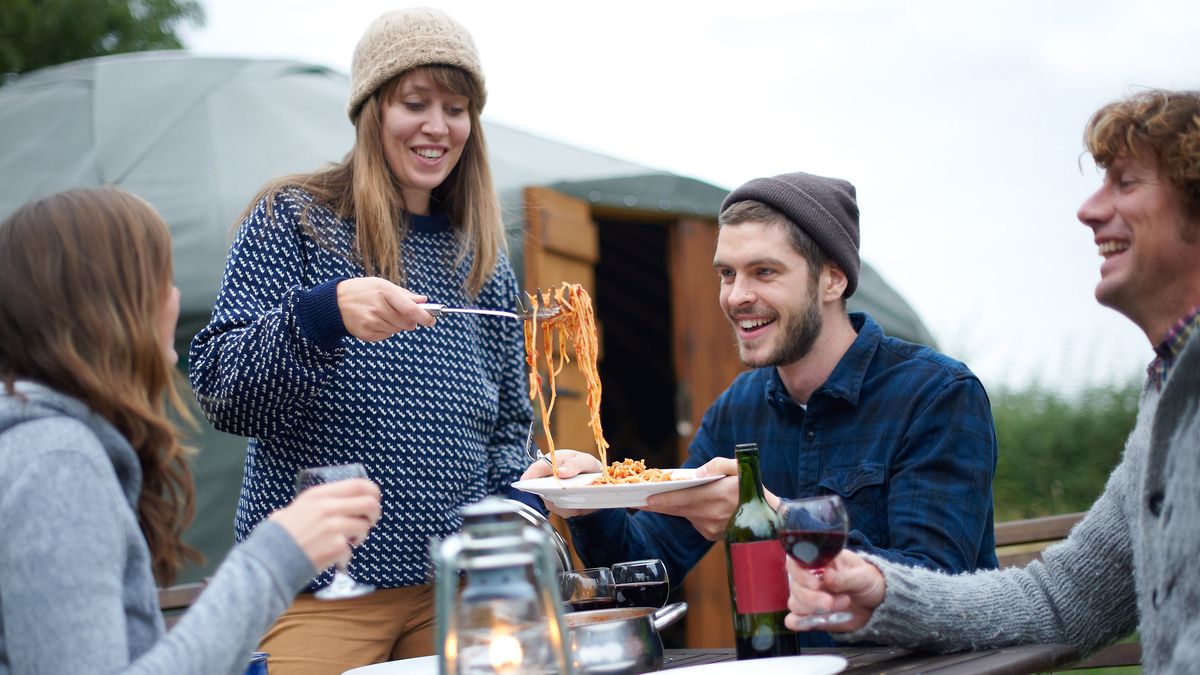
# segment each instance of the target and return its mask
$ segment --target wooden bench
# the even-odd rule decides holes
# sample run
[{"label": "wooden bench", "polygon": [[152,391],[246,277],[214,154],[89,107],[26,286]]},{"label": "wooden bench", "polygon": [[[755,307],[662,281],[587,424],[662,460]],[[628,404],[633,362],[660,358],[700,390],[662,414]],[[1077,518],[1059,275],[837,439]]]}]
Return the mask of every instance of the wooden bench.
[{"label": "wooden bench", "polygon": [[[1043,549],[1066,538],[1070,531],[1083,517],[1084,513],[1066,514],[998,523],[995,526],[997,553],[1000,567],[1022,567],[1034,560],[1039,560]],[[1072,668],[1079,669],[1126,666],[1137,666],[1141,664],[1141,642],[1133,641],[1113,644],[1096,652]]]},{"label": "wooden bench", "polygon": [[158,594],[160,609],[163,613],[166,626],[168,630],[178,622],[188,608],[194,603],[206,586],[206,582],[195,582],[197,583],[182,584],[159,589]]}]

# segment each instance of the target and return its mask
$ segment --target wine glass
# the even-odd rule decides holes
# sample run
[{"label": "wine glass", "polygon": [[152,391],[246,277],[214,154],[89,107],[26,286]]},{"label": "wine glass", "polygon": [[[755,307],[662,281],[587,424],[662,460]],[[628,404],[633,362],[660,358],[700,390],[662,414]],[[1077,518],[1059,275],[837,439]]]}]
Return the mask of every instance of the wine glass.
[{"label": "wine glass", "polygon": [[[778,533],[785,553],[813,575],[820,577],[824,568],[844,547],[849,528],[849,518],[841,498],[837,495],[825,495],[811,498],[782,501],[778,512],[779,526]],[[853,618],[849,612],[812,613],[799,621],[802,626],[817,626],[847,622]]]},{"label": "wine glass", "polygon": [[613,573],[609,567],[597,567],[563,572],[560,578],[563,598],[570,611],[582,611],[614,608],[615,604]]},{"label": "wine glass", "polygon": [[[341,465],[314,467],[298,471],[296,479],[296,489],[297,493],[309,488],[326,483],[355,478],[369,478],[364,465],[357,463]],[[355,598],[370,593],[376,589],[372,586],[358,582],[349,575],[347,564],[339,562],[335,566],[333,578],[329,585],[317,591],[313,596],[321,600],[329,600]]]},{"label": "wine glass", "polygon": [[615,585],[615,599],[617,607],[661,607],[665,605],[669,594],[668,574],[664,563],[657,559],[648,559],[614,564],[611,569]]}]

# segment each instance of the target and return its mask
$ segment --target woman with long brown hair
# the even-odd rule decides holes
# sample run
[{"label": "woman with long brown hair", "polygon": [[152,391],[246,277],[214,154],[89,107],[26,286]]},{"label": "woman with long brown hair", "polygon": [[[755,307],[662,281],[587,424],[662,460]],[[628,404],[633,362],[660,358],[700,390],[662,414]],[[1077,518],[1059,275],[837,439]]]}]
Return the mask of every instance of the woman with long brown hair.
[{"label": "woman with long brown hair", "polygon": [[379,489],[368,481],[347,481],[310,490],[235,547],[184,619],[167,635],[157,603],[156,583],[169,584],[180,566],[196,554],[180,539],[193,514],[193,486],[181,437],[167,416],[168,405],[186,420],[189,416],[176,389],[174,335],[180,292],[173,286],[170,236],[164,222],[146,202],[121,190],[103,188],[71,190],[28,203],[0,225],[0,536],[0,673],[164,672],[179,673],[241,673],[260,635],[316,570],[349,557],[348,542],[362,540],[379,513]]},{"label": "woman with long brown hair", "polygon": [[[326,603],[305,592],[267,635],[261,648],[272,653],[271,673],[330,673],[380,661],[433,653],[433,614],[429,549],[431,538],[449,535],[461,527],[459,508],[491,494],[507,493],[524,468],[524,444],[531,417],[523,366],[523,333],[519,320],[455,314],[436,320],[420,303],[513,311],[518,287],[505,253],[504,235],[479,116],[487,96],[473,39],[461,25],[434,9],[409,9],[385,13],[369,26],[354,54],[348,114],[356,129],[356,143],[342,162],[325,169],[281,179],[267,186],[248,208],[231,248],[211,322],[193,339],[189,376],[206,415],[221,430],[250,437],[235,527],[240,540],[268,513],[291,500],[290,476],[308,466],[361,462],[385,494],[381,524],[354,554],[349,571],[354,578],[379,590],[366,596]],[[329,574],[314,579],[309,591],[328,585]]]}]

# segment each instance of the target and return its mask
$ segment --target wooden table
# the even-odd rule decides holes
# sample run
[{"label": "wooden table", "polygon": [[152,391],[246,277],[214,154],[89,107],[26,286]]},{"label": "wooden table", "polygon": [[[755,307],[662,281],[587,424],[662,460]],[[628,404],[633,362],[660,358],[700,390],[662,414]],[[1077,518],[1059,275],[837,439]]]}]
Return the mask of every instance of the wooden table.
[{"label": "wooden table", "polygon": [[[843,673],[849,675],[912,673],[935,673],[939,675],[958,675],[981,674],[1010,675],[1049,671],[1077,661],[1079,657],[1074,648],[1068,645],[1052,644],[999,648],[995,649],[947,654],[931,654],[890,647],[860,647],[803,649],[802,654],[833,654],[847,658],[848,666]],[[680,667],[735,660],[734,649],[672,649],[666,650],[664,670]],[[747,668],[748,675],[753,674],[753,668]]]}]

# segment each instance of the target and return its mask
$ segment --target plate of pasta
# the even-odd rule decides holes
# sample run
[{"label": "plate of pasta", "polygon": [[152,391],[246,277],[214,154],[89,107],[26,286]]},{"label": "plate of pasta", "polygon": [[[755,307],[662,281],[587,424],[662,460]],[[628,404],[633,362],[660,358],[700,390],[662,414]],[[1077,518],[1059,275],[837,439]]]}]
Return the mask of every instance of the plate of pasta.
[{"label": "plate of pasta", "polygon": [[645,506],[649,496],[661,493],[698,486],[721,479],[723,475],[695,477],[696,469],[665,469],[660,472],[669,479],[650,481],[626,482],[602,482],[606,474],[590,473],[564,479],[548,477],[516,481],[511,486],[523,491],[537,494],[547,501],[561,508],[584,509],[615,508],[636,508]]}]

